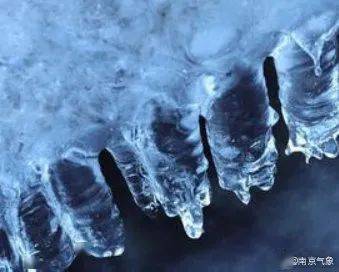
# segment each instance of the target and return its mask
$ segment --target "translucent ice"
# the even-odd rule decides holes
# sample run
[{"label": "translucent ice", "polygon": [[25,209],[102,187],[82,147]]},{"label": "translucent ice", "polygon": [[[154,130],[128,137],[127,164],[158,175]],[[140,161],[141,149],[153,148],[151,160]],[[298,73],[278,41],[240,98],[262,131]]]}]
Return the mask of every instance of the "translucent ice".
[{"label": "translucent ice", "polygon": [[277,154],[275,147],[271,128],[276,122],[278,118],[277,114],[269,107],[261,65],[254,69],[243,66],[232,68],[228,76],[222,80],[218,79],[218,85],[213,91],[219,94],[215,96],[211,102],[211,106],[206,115],[207,121],[207,130],[210,141],[211,149],[219,177],[221,187],[235,192],[238,197],[243,203],[248,204],[250,197],[249,190],[251,186],[257,186],[264,190],[270,189],[273,184]]},{"label": "translucent ice", "polygon": [[74,258],[74,252],[71,240],[59,224],[59,222],[50,208],[47,203],[43,193],[37,188],[32,188],[30,192],[26,193],[21,196],[18,211],[18,215],[20,219],[19,224],[20,227],[19,232],[22,238],[24,255],[25,256],[26,266],[44,271],[64,271],[72,262]]},{"label": "translucent ice", "polygon": [[185,229],[188,235],[193,238],[199,238],[202,232],[202,207],[209,204],[209,186],[206,178],[207,162],[203,154],[203,150],[200,138],[198,116],[197,109],[182,109],[174,107],[168,100],[156,101],[151,100],[139,114],[145,118],[139,121],[137,126],[125,136],[127,140],[135,146],[136,152],[142,154],[140,158],[146,170],[149,174],[149,181],[152,192],[157,200],[162,206],[166,214],[171,217],[179,215],[181,218]]},{"label": "translucent ice", "polygon": [[[324,20],[323,28],[320,34],[314,29],[307,25],[301,30],[299,30],[283,37],[280,44],[273,54],[276,60],[276,64],[281,88],[281,93],[280,97],[283,107],[283,113],[286,121],[289,128],[290,138],[286,152],[289,153],[296,151],[300,151],[305,154],[307,161],[312,157],[320,159],[325,155],[331,158],[337,157],[339,151],[336,141],[338,135],[339,123],[339,97],[338,44],[338,25],[333,26],[333,18],[331,16],[323,18],[314,18],[319,21]],[[308,43],[304,42],[306,39]]]},{"label": "translucent ice", "polygon": [[75,231],[74,236],[80,238],[75,240],[77,246],[82,248],[91,255],[98,257],[106,257],[120,255],[123,251],[122,223],[119,216],[119,212],[112,201],[112,197],[108,187],[104,181],[99,168],[97,157],[91,157],[76,150],[61,159],[51,166],[50,171],[51,181],[50,179],[51,186],[57,201],[60,203],[61,207],[71,219],[73,227]]},{"label": "translucent ice", "polygon": [[144,211],[152,217],[157,211],[159,205],[153,193],[153,189],[151,187],[151,178],[145,168],[142,162],[142,154],[138,152],[135,146],[128,139],[118,132],[114,140],[109,144],[108,148],[113,155],[122,173],[125,178],[130,190],[137,205]]},{"label": "translucent ice", "polygon": [[209,183],[206,177],[207,162],[204,156],[199,131],[199,115],[206,117],[208,139],[222,188],[233,191],[245,203],[249,203],[252,185],[267,191],[273,184],[277,154],[271,129],[278,116],[269,106],[262,69],[263,60],[270,55],[274,57],[279,78],[282,110],[290,135],[287,152],[302,151],[308,157],[337,156],[338,114],[338,1],[273,1],[226,0],[205,1],[129,0],[81,0],[67,1],[45,0],[0,0],[0,169],[0,192],[2,197],[0,201],[0,240],[0,265],[9,271],[29,267],[63,271],[81,249],[97,257],[120,255],[124,249],[123,226],[116,203],[102,176],[98,162],[98,155],[105,147],[111,152],[124,177],[137,205],[150,215],[161,209],[170,217],[179,216],[189,237],[198,238],[203,232],[203,207],[210,203]]}]

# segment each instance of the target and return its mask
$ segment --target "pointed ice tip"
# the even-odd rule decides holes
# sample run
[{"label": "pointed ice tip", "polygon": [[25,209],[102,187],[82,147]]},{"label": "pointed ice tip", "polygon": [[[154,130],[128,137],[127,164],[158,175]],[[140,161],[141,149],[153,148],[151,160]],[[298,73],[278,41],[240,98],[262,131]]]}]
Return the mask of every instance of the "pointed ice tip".
[{"label": "pointed ice tip", "polygon": [[194,205],[194,206],[187,209],[180,213],[181,220],[186,233],[189,237],[193,239],[197,239],[200,238],[203,232],[203,218],[202,209],[199,205]]},{"label": "pointed ice tip", "polygon": [[122,247],[119,247],[114,250],[112,255],[115,256],[121,256],[124,252],[125,248],[121,246]]},{"label": "pointed ice tip", "polygon": [[267,182],[260,185],[258,185],[258,188],[262,190],[263,191],[269,191],[273,186],[274,182],[274,178],[271,179],[273,180],[270,180]]},{"label": "pointed ice tip", "polygon": [[108,250],[104,252],[103,252],[102,256],[99,257],[105,258],[109,258],[114,256],[118,256],[122,255],[124,251],[124,247],[118,247],[112,250]]},{"label": "pointed ice tip", "polygon": [[186,234],[190,237],[188,238],[195,239],[199,239],[201,236],[203,232],[203,230],[202,226],[200,227],[191,226],[188,228],[187,226],[185,229]]},{"label": "pointed ice tip", "polygon": [[244,204],[247,205],[249,204],[251,197],[249,191],[241,190],[238,190],[234,191],[234,192],[239,200]]},{"label": "pointed ice tip", "polygon": [[287,156],[291,155],[291,150],[287,148],[286,147],[284,154],[285,152],[286,157]]}]

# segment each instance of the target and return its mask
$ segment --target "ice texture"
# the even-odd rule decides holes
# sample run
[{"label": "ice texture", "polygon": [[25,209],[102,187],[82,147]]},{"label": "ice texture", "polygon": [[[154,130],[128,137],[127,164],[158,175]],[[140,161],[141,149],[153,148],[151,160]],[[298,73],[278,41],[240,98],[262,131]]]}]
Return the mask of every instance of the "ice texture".
[{"label": "ice texture", "polygon": [[19,231],[22,241],[25,254],[26,266],[44,271],[64,271],[72,262],[74,258],[74,252],[72,243],[70,238],[64,231],[59,224],[59,222],[49,206],[43,193],[37,188],[32,188],[29,192],[25,193],[20,197],[20,201],[18,209],[19,225]]},{"label": "ice texture", "polygon": [[60,203],[61,207],[72,220],[72,225],[75,232],[73,237],[80,237],[75,240],[77,247],[80,247],[90,254],[97,257],[106,257],[120,255],[123,251],[122,222],[117,208],[113,203],[111,193],[100,172],[97,157],[91,157],[76,150],[74,150],[52,165],[49,173],[51,177],[50,183],[56,199]]},{"label": "ice texture", "polygon": [[63,271],[81,250],[98,258],[123,254],[124,249],[123,225],[117,205],[103,176],[98,161],[99,152],[105,148],[111,152],[137,205],[151,216],[162,210],[170,217],[179,216],[188,237],[199,238],[203,232],[203,207],[210,204],[210,186],[206,175],[208,164],[203,152],[199,128],[199,116],[205,117],[208,140],[221,187],[234,192],[243,203],[249,203],[252,185],[268,191],[273,184],[277,154],[271,129],[279,117],[269,105],[262,65],[267,56],[273,56],[278,76],[283,117],[289,130],[289,140],[286,153],[302,151],[307,159],[327,157],[333,158],[338,155],[339,102],[338,75],[338,24],[339,2],[334,0],[308,1],[191,0],[183,1],[155,0],[72,0],[0,0],[0,212],[0,271],[21,271],[28,268],[37,268],[43,271]]},{"label": "ice texture", "polygon": [[333,23],[327,24],[328,17],[320,18],[325,21],[324,26],[325,32],[316,38],[311,37],[314,45],[310,47],[302,41],[312,35],[306,32],[312,31],[306,28],[307,31],[300,34],[297,31],[283,37],[281,43],[274,53],[281,91],[280,98],[282,105],[283,114],[289,129],[290,137],[286,152],[289,154],[295,151],[302,151],[305,155],[308,162],[311,157],[320,159],[325,155],[331,158],[337,157],[338,153],[337,139],[339,128],[339,90],[338,83],[339,79],[338,62],[338,23],[332,27]]},{"label": "ice texture", "polygon": [[2,228],[0,231],[0,271],[3,272],[8,272],[12,271],[12,268],[15,263],[14,257],[14,253],[9,241],[8,237],[6,233]]},{"label": "ice texture", "polygon": [[234,192],[243,203],[248,204],[250,200],[249,188],[255,185],[263,190],[269,190],[274,183],[275,163],[277,158],[277,154],[272,133],[272,126],[278,121],[278,114],[268,105],[268,97],[266,93],[265,83],[261,67],[249,68],[245,66],[241,66],[232,68],[232,72],[220,82],[214,91],[220,94],[215,97],[211,103],[210,108],[206,115],[207,121],[207,130],[212,153],[218,174],[221,187]]}]

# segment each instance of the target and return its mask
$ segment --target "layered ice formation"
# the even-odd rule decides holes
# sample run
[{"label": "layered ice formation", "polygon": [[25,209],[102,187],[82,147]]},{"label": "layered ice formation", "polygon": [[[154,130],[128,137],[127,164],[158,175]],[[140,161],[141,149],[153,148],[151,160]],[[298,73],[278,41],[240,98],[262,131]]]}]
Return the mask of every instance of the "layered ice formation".
[{"label": "layered ice formation", "polygon": [[80,250],[97,257],[108,257],[122,254],[124,250],[123,222],[117,206],[100,170],[98,155],[105,148],[111,152],[137,205],[150,216],[162,209],[169,217],[179,216],[187,235],[192,238],[199,238],[203,231],[203,207],[210,204],[210,188],[206,174],[208,163],[204,155],[199,128],[199,115],[205,118],[209,144],[221,187],[234,192],[244,204],[250,202],[250,187],[255,186],[267,191],[273,184],[277,156],[272,129],[279,116],[269,105],[262,67],[266,56],[274,57],[279,83],[283,117],[289,130],[289,140],[286,153],[303,152],[307,158],[337,157],[338,153],[339,114],[338,59],[339,3],[334,0],[314,1],[222,0],[208,1],[196,0],[178,1],[156,0],[81,0],[67,1],[45,0],[0,0],[0,204],[0,271],[21,271],[30,267],[42,271],[65,271]]}]

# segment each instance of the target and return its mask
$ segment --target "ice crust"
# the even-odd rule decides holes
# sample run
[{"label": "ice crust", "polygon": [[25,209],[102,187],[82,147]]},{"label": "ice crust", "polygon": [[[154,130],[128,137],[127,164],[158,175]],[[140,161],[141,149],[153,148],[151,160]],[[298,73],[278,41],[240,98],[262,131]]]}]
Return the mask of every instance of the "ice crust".
[{"label": "ice crust", "polygon": [[221,187],[234,192],[243,203],[249,203],[252,185],[267,191],[273,184],[277,154],[271,129],[279,117],[269,104],[262,68],[266,56],[274,57],[280,88],[279,92],[283,115],[289,130],[289,142],[285,153],[304,152],[307,162],[311,158],[334,157],[338,156],[339,110],[338,65],[338,2],[333,0],[313,1],[239,1],[215,0],[211,1],[123,0],[81,0],[67,1],[45,0],[0,0],[0,197],[0,271],[21,271],[28,268],[37,268],[43,271],[65,271],[80,250],[97,257],[108,257],[122,254],[124,250],[123,224],[116,204],[100,170],[98,155],[104,147],[110,151],[122,173],[137,205],[148,214],[155,215],[160,208],[170,217],[179,216],[189,238],[199,238],[203,232],[203,207],[210,204],[210,188],[206,174],[208,163],[204,155],[199,130],[199,116],[205,117],[208,140]]}]

